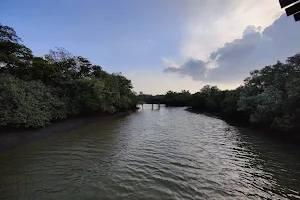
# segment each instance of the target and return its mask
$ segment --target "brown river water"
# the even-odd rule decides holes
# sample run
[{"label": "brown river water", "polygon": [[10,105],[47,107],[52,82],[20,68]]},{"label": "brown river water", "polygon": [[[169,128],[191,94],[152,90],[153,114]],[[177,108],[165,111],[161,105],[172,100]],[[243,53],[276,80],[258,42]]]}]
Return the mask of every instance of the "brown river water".
[{"label": "brown river water", "polygon": [[167,108],[163,107],[159,110],[151,110],[151,105],[144,105],[144,108],[130,115],[89,124],[69,132],[26,144],[10,150],[0,151],[0,199],[27,199],[48,200],[121,199],[255,199],[300,199],[300,147],[260,133],[243,128],[234,127],[219,119],[187,111],[183,108]]}]

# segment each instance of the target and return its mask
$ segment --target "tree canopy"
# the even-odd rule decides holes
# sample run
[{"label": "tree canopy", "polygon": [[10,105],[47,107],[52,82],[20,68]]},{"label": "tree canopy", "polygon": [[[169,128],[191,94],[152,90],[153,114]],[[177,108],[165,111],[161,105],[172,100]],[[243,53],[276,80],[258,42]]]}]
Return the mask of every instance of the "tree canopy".
[{"label": "tree canopy", "polygon": [[88,59],[81,56],[74,56],[66,50],[62,48],[58,48],[49,51],[49,53],[42,57],[37,57],[33,55],[31,50],[22,44],[22,40],[11,27],[0,25],[0,128],[11,127],[15,128],[26,127],[39,127],[44,126],[54,120],[65,118],[82,114],[105,113],[113,113],[135,108],[138,101],[138,96],[132,91],[133,87],[130,81],[120,73],[115,73],[111,74],[102,70],[100,66],[92,64]]},{"label": "tree canopy", "polygon": [[[192,95],[187,91],[176,92],[170,91],[164,95],[154,96],[150,96],[150,104],[152,99],[160,98],[160,103],[164,103],[168,106],[187,106],[205,112],[214,113],[228,119],[233,119],[236,121],[249,121],[249,123],[282,131],[290,131],[297,132],[300,128],[300,54],[296,54],[295,56],[289,57],[285,63],[278,62],[273,65],[267,66],[260,70],[255,70],[251,72],[249,77],[244,80],[244,84],[234,90],[221,90],[216,86],[207,85]],[[142,99],[148,96],[143,94],[141,97]]]}]

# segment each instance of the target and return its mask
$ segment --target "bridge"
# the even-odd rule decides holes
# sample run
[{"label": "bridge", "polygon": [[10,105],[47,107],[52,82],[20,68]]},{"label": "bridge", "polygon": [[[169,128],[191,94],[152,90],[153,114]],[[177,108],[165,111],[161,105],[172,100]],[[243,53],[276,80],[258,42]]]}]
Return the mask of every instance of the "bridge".
[{"label": "bridge", "polygon": [[[148,103],[140,101],[140,102],[137,103],[142,106],[142,110],[143,109],[143,105],[146,104],[151,104],[151,109],[154,110],[160,110],[161,105],[160,102],[152,103]],[[154,105],[156,104],[157,106],[158,104],[157,109],[154,109]]]},{"label": "bridge", "polygon": [[[163,95],[158,95],[154,96],[150,95],[144,95],[140,96],[141,98],[141,100],[137,103],[140,104],[142,107],[143,109],[143,104],[151,104],[152,110],[156,110],[160,110],[161,104],[164,104],[165,103],[163,97]],[[155,103],[157,106],[158,104],[157,109],[154,108]]]}]

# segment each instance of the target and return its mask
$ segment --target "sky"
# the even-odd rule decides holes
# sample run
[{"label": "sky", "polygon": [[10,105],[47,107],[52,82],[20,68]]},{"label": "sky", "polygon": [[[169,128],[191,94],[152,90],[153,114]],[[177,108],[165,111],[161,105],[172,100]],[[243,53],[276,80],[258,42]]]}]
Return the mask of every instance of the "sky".
[{"label": "sky", "polygon": [[198,92],[205,84],[216,85],[221,89],[233,89],[239,86],[252,70],[260,69],[267,65],[275,64],[278,60],[284,62],[286,58],[300,52],[300,23],[294,21],[293,17],[287,17],[277,0],[262,0],[258,1],[248,0],[144,0],[55,0],[48,1],[33,0],[0,0],[0,23],[13,27],[22,39],[24,44],[31,49],[36,56],[42,56],[55,47],[63,47],[74,55],[86,57],[94,64],[100,65],[103,69],[109,72],[120,72],[132,81],[135,91],[150,94],[162,94],[170,90],[176,91],[187,90],[191,92]]}]

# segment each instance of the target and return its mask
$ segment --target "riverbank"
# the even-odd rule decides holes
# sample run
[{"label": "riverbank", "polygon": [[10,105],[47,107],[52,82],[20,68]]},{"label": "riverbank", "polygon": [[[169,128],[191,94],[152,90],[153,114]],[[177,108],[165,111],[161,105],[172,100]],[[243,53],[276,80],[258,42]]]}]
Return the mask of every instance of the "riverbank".
[{"label": "riverbank", "polygon": [[54,122],[47,126],[43,128],[26,130],[21,130],[6,131],[0,132],[0,150],[6,150],[14,148],[27,143],[41,140],[54,135],[65,133],[70,131],[84,126],[88,124],[107,120],[116,118],[128,115],[134,112],[134,110],[132,111],[120,112],[115,114],[107,115],[103,115],[84,117],[69,118],[58,122]]},{"label": "riverbank", "polygon": [[41,200],[56,199],[72,200],[77,199],[176,199],[192,199],[196,197],[203,199],[294,199],[300,198],[300,146],[287,143],[245,128],[234,128],[221,120],[203,115],[197,115],[187,111],[183,108],[169,108],[163,107],[159,110],[152,110],[150,105],[144,105],[144,109],[130,115],[126,117],[88,124],[73,131],[21,146],[10,151],[0,151],[0,174],[1,180],[0,199],[37,199]]},{"label": "riverbank", "polygon": [[275,137],[279,139],[288,141],[289,142],[300,144],[300,134],[297,132],[286,132],[275,130],[269,127],[261,126],[254,124],[251,123],[246,119],[242,116],[234,117],[228,117],[226,116],[222,113],[211,113],[188,107],[186,110],[193,113],[206,115],[207,116],[217,118],[225,121],[229,124],[233,126],[241,127],[246,128],[260,132],[263,134],[266,134],[270,136]]}]

